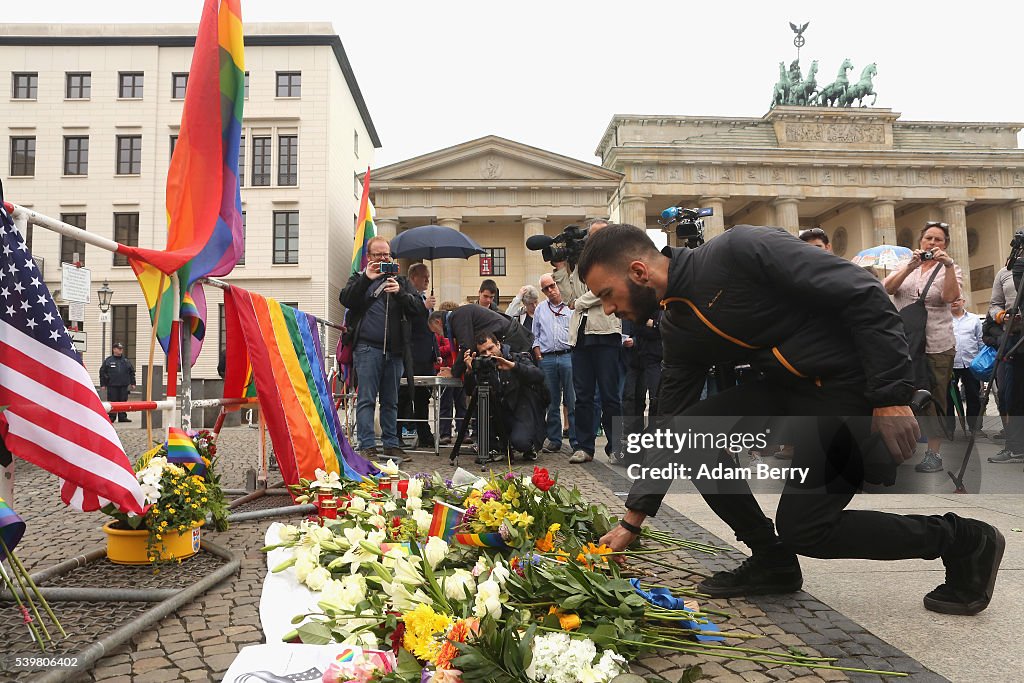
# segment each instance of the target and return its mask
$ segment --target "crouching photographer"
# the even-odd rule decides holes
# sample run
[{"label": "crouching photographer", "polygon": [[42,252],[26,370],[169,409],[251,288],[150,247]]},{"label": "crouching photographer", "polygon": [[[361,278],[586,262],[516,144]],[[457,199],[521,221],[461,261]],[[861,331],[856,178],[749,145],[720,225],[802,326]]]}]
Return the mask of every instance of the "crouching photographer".
[{"label": "crouching photographer", "polygon": [[543,372],[537,367],[529,353],[513,353],[507,345],[501,345],[493,332],[479,334],[475,339],[476,352],[466,349],[463,358],[466,367],[465,382],[466,390],[476,397],[479,386],[488,386],[491,390],[491,432],[499,440],[486,445],[480,444],[481,454],[478,460],[485,460],[491,450],[503,451],[508,445],[522,453],[525,460],[535,460],[544,438],[544,420],[547,398]]}]

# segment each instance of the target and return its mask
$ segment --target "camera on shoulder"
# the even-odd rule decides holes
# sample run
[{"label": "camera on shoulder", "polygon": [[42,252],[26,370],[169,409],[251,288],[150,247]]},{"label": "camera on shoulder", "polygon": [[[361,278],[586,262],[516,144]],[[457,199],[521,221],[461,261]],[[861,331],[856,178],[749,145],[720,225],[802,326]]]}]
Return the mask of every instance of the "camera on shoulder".
[{"label": "camera on shoulder", "polygon": [[534,251],[540,251],[544,260],[552,263],[566,261],[574,265],[583,250],[584,242],[590,230],[574,224],[570,224],[564,228],[561,233],[553,237],[545,235],[534,235],[526,240],[527,248]]}]

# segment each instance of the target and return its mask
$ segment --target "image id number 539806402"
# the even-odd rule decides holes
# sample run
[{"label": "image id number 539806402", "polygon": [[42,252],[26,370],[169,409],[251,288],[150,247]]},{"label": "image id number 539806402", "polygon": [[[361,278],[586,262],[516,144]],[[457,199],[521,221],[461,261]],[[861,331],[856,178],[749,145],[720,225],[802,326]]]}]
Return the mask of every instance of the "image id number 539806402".
[{"label": "image id number 539806402", "polygon": [[25,671],[43,669],[65,668],[74,669],[79,667],[79,657],[72,655],[17,655],[0,653],[0,671]]}]

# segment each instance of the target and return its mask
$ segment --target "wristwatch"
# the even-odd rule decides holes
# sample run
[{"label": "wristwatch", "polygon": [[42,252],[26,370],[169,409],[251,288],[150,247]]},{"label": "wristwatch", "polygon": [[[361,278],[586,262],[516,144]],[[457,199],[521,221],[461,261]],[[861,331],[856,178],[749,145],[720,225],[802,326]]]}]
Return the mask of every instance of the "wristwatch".
[{"label": "wristwatch", "polygon": [[642,527],[634,525],[625,521],[626,520],[620,520],[618,524],[623,528],[633,534],[639,535],[642,531]]}]

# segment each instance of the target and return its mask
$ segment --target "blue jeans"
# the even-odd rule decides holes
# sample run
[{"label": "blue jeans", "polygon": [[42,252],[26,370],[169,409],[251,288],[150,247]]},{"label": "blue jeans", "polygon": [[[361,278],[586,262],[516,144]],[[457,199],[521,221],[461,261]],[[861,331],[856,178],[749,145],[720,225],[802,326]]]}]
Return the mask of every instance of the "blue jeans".
[{"label": "blue jeans", "polygon": [[562,354],[554,356],[545,356],[540,359],[539,367],[544,373],[546,383],[550,397],[546,418],[546,431],[547,439],[557,446],[562,444],[563,438],[561,412],[561,405],[565,405],[568,413],[569,429],[569,440],[571,445],[575,446],[576,442],[575,411],[575,395],[573,384],[572,354]]},{"label": "blue jeans", "polygon": [[353,355],[353,363],[358,384],[358,393],[356,413],[357,430],[360,450],[371,448],[376,445],[374,426],[374,411],[379,397],[383,447],[400,447],[397,431],[397,408],[399,383],[404,370],[402,356],[389,354],[386,360],[382,349],[363,343],[356,345]]},{"label": "blue jeans", "polygon": [[618,435],[614,428],[614,418],[622,416],[621,396],[619,392],[621,369],[619,362],[619,347],[615,345],[586,344],[582,347],[576,346],[572,354],[573,382],[576,398],[576,425],[579,449],[593,456],[595,449],[596,426],[595,421],[595,394],[598,386],[600,390],[601,420],[608,443],[606,450],[618,448]]}]

